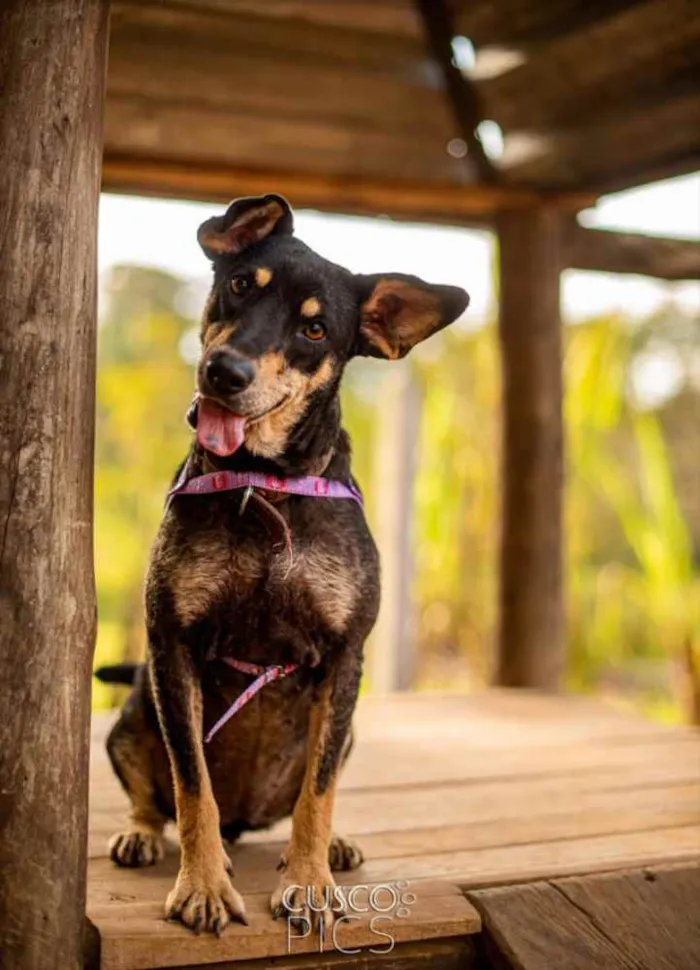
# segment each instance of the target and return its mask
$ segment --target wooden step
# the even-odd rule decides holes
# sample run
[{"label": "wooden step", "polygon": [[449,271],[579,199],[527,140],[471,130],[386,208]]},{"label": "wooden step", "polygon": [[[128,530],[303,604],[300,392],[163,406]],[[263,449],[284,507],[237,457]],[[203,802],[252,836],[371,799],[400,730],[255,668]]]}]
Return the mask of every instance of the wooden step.
[{"label": "wooden step", "polygon": [[[88,917],[99,935],[99,970],[150,970],[154,968],[189,967],[236,963],[240,961],[265,961],[260,968],[270,966],[267,961],[313,953],[317,955],[350,950],[360,951],[358,957],[363,964],[368,957],[367,951],[377,955],[390,953],[396,946],[411,943],[452,940],[452,950],[463,952],[462,939],[479,932],[481,918],[455,885],[433,881],[422,882],[379,890],[374,913],[359,913],[367,904],[368,892],[357,893],[357,909],[348,907],[348,920],[338,925],[334,938],[323,941],[314,933],[302,938],[291,931],[286,920],[272,921],[269,909],[269,893],[253,893],[244,895],[249,926],[230,925],[219,939],[208,934],[198,936],[178,924],[163,919],[164,900],[173,883],[172,871],[164,870],[124,871],[128,879],[111,880],[106,876],[110,888],[100,893],[92,886]],[[398,908],[392,905],[400,895],[406,902]],[[413,952],[429,955],[430,946]],[[352,959],[346,955],[344,965],[352,966]]]},{"label": "wooden step", "polygon": [[700,866],[696,863],[688,866],[666,866],[479,891],[468,894],[484,918],[484,937],[479,944],[489,957],[489,963],[503,970],[629,970],[696,970],[700,965]]}]

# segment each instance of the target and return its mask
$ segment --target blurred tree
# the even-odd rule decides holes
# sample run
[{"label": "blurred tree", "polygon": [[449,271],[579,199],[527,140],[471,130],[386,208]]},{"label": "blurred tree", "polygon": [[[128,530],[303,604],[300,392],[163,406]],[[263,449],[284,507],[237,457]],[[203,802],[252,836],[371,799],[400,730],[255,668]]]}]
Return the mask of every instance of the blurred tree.
[{"label": "blurred tree", "polygon": [[498,492],[498,425],[499,379],[498,350],[493,327],[485,327],[474,333],[446,332],[432,354],[418,357],[414,364],[424,400],[419,443],[418,476],[416,486],[416,566],[415,589],[419,614],[419,633],[422,643],[422,680],[440,687],[452,682],[455,666],[450,657],[468,658],[471,676],[484,681],[488,675],[492,632],[495,625]]}]

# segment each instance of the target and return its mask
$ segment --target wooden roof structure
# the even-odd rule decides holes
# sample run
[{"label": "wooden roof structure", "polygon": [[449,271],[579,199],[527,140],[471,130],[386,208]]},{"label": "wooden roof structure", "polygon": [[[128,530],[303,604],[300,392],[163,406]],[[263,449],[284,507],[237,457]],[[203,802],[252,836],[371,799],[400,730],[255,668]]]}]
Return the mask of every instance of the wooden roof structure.
[{"label": "wooden roof structure", "polygon": [[[236,0],[113,0],[105,125],[104,186],[109,189],[192,198],[222,198],[274,186],[300,205],[341,212],[381,213],[410,219],[470,223],[490,216],[504,200],[524,203],[536,196],[555,197],[574,212],[601,194],[700,167],[700,6],[689,0],[472,0]],[[503,153],[482,166],[472,132],[484,121],[495,122],[503,132]],[[456,57],[449,45],[457,37]]]}]

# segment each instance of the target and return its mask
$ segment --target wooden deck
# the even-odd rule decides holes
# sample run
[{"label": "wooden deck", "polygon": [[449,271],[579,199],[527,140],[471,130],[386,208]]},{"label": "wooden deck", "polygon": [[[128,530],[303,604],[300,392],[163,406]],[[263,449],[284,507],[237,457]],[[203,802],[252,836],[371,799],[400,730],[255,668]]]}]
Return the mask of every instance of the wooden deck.
[{"label": "wooden deck", "polygon": [[[200,966],[247,967],[315,967],[356,966],[461,968],[490,966],[496,949],[502,966],[538,970],[593,967],[682,968],[700,965],[700,953],[691,951],[691,882],[700,896],[700,735],[691,729],[659,727],[580,698],[552,698],[521,692],[492,692],[473,696],[408,695],[362,699],[356,722],[358,743],[343,776],[336,814],[336,830],[358,838],[367,860],[361,869],[338,880],[348,884],[408,882],[415,899],[409,914],[382,925],[398,943],[392,953],[381,956],[367,952],[388,945],[363,920],[346,927],[338,939],[343,946],[364,948],[358,956],[318,955],[318,940],[295,940],[289,948],[285,927],[269,919],[266,901],[276,882],[275,866],[289,827],[284,822],[269,832],[246,836],[232,851],[237,887],[245,895],[251,926],[231,926],[220,939],[198,937],[162,919],[163,904],[178,869],[176,844],[160,867],[138,871],[115,869],[106,857],[106,838],[123,826],[126,802],[105,758],[102,741],[110,719],[95,718],[92,768],[88,915],[92,925],[92,965],[107,970]],[[677,946],[667,965],[657,954],[647,964],[641,956],[645,928],[654,934],[657,949],[673,937]],[[636,928],[628,962],[616,962],[610,955],[624,952],[628,922]],[[686,921],[677,933],[659,933],[659,922],[674,915]],[[588,874],[606,874],[591,896]],[[657,922],[643,915],[653,903]],[[618,873],[653,866],[653,872]],[[582,943],[587,925],[592,935],[588,945]],[[598,911],[586,911],[592,898]]]}]

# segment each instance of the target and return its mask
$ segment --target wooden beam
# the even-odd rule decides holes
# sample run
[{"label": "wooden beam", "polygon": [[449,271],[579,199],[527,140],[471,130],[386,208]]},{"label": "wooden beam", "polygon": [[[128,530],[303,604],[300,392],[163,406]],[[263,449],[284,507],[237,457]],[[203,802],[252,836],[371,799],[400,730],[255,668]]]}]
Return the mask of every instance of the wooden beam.
[{"label": "wooden beam", "polygon": [[662,238],[638,234],[586,228],[573,223],[567,231],[563,259],[566,265],[578,269],[624,274],[636,274],[669,280],[700,280],[700,240]]},{"label": "wooden beam", "polygon": [[96,238],[102,116],[109,12],[107,0],[54,0],[50,3],[5,0],[0,7],[0,163],[2,174],[0,297],[0,708],[1,837],[0,842],[0,961],[4,970],[78,970],[83,964],[91,663],[96,629],[92,549],[93,454],[96,312]]},{"label": "wooden beam", "polygon": [[560,686],[564,663],[563,595],[562,588],[562,501],[563,479],[562,366],[559,299],[561,236],[561,220],[558,213],[545,209],[537,211],[504,211],[498,216],[500,295],[499,330],[503,377],[502,493],[498,649],[495,680],[499,685],[554,690]]},{"label": "wooden beam", "polygon": [[419,432],[421,404],[420,390],[408,366],[398,365],[386,371],[380,390],[382,405],[378,418],[378,430],[373,476],[376,486],[371,521],[382,564],[382,592],[379,616],[370,640],[367,670],[371,693],[388,694],[397,690],[407,690],[414,686],[417,665],[414,610],[412,596],[414,574],[413,547],[413,516],[417,450],[416,443]]},{"label": "wooden beam", "polygon": [[459,131],[468,147],[468,154],[465,160],[482,183],[490,184],[497,181],[497,171],[486,154],[477,133],[478,126],[483,119],[479,93],[476,88],[462,73],[453,61],[452,39],[457,32],[453,26],[450,13],[444,0],[416,0],[430,50],[441,71],[445,87]]},{"label": "wooden beam", "polygon": [[103,163],[103,191],[226,203],[238,195],[252,195],[275,191],[287,196],[294,206],[316,208],[324,211],[375,216],[386,215],[393,218],[458,225],[483,223],[504,207],[536,207],[544,203],[571,214],[595,203],[596,197],[588,193],[575,192],[552,195],[512,186],[470,186],[398,180],[388,181],[347,176],[327,176],[301,172],[267,169],[246,169],[220,164],[204,164],[193,159],[166,159],[137,155],[123,155],[107,151]]}]

